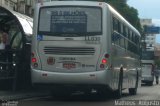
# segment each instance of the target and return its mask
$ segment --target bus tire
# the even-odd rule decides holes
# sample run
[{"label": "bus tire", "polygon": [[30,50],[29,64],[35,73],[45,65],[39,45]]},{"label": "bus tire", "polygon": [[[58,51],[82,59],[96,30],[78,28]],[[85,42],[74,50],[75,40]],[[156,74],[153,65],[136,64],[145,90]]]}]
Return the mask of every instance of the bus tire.
[{"label": "bus tire", "polygon": [[120,99],[122,96],[122,92],[123,78],[123,69],[121,67],[119,77],[118,90],[115,91],[114,94],[115,92],[114,96],[116,99]]},{"label": "bus tire", "polygon": [[137,94],[138,82],[138,71],[137,74],[136,79],[135,88],[129,88],[129,94],[132,95],[136,95]]}]

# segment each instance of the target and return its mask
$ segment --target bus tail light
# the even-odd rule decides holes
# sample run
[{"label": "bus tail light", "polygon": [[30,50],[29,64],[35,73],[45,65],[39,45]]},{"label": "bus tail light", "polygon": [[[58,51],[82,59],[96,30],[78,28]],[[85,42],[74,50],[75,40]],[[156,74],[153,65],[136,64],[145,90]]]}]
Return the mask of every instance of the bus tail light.
[{"label": "bus tail light", "polygon": [[100,68],[103,69],[105,68],[105,65],[104,64],[100,64]]},{"label": "bus tail light", "polygon": [[106,64],[107,63],[107,59],[103,58],[105,59],[102,59],[102,64]]},{"label": "bus tail light", "polygon": [[109,58],[109,54],[105,54],[104,58],[105,56],[105,58]]},{"label": "bus tail light", "polygon": [[103,58],[105,59],[102,59],[100,66],[100,69],[104,69],[107,63],[107,59]]},{"label": "bus tail light", "polygon": [[38,67],[37,58],[35,58],[35,54],[33,53],[31,53],[31,61],[34,68]]},{"label": "bus tail light", "polygon": [[32,58],[32,63],[36,63],[37,61],[37,59],[36,58]]},{"label": "bus tail light", "polygon": [[105,54],[101,61],[100,66],[99,64],[100,69],[104,69],[108,63],[109,54]]}]

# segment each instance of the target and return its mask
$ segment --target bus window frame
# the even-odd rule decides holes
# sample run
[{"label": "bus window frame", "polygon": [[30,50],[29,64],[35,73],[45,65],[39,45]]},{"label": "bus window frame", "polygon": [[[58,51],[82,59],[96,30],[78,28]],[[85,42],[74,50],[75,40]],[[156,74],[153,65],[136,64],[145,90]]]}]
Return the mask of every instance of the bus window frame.
[{"label": "bus window frame", "polygon": [[[70,34],[71,36],[66,36],[69,37],[75,37],[84,36],[88,35],[86,36],[98,35],[102,35],[103,33],[103,11],[102,7],[94,6],[88,6],[90,7],[86,6],[74,5],[75,6],[69,5],[64,5],[66,6],[61,5],[57,6],[47,6],[41,7],[39,8],[38,19],[38,26],[36,30],[37,30],[37,34],[48,36],[53,36],[58,37],[56,36],[61,37],[67,37],[65,36]],[[101,13],[101,24],[100,28],[101,26],[101,31],[99,32],[94,32],[80,33],[55,33],[48,31],[39,31],[40,24],[40,20],[41,10],[44,8],[57,8],[58,7],[77,7],[92,8],[99,8]],[[75,35],[77,36],[72,36],[74,35]]]}]

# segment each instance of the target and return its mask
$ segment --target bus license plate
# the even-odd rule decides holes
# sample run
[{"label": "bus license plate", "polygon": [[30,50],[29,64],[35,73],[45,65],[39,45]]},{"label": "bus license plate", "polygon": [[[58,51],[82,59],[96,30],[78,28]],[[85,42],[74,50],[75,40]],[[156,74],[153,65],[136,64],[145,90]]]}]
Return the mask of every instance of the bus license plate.
[{"label": "bus license plate", "polygon": [[76,64],[74,63],[63,63],[63,68],[70,69],[77,67],[76,66]]}]

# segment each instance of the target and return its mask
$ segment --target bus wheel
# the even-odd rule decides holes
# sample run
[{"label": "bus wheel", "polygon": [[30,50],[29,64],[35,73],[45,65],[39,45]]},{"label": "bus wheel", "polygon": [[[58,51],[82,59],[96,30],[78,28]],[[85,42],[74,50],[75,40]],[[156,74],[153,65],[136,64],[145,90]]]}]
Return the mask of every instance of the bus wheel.
[{"label": "bus wheel", "polygon": [[137,74],[136,79],[135,88],[129,88],[129,94],[132,95],[136,95],[137,94],[138,82],[138,71]]},{"label": "bus wheel", "polygon": [[120,70],[119,80],[118,87],[118,91],[117,89],[114,93],[114,98],[119,99],[122,97],[122,91],[123,77],[123,69]]}]

